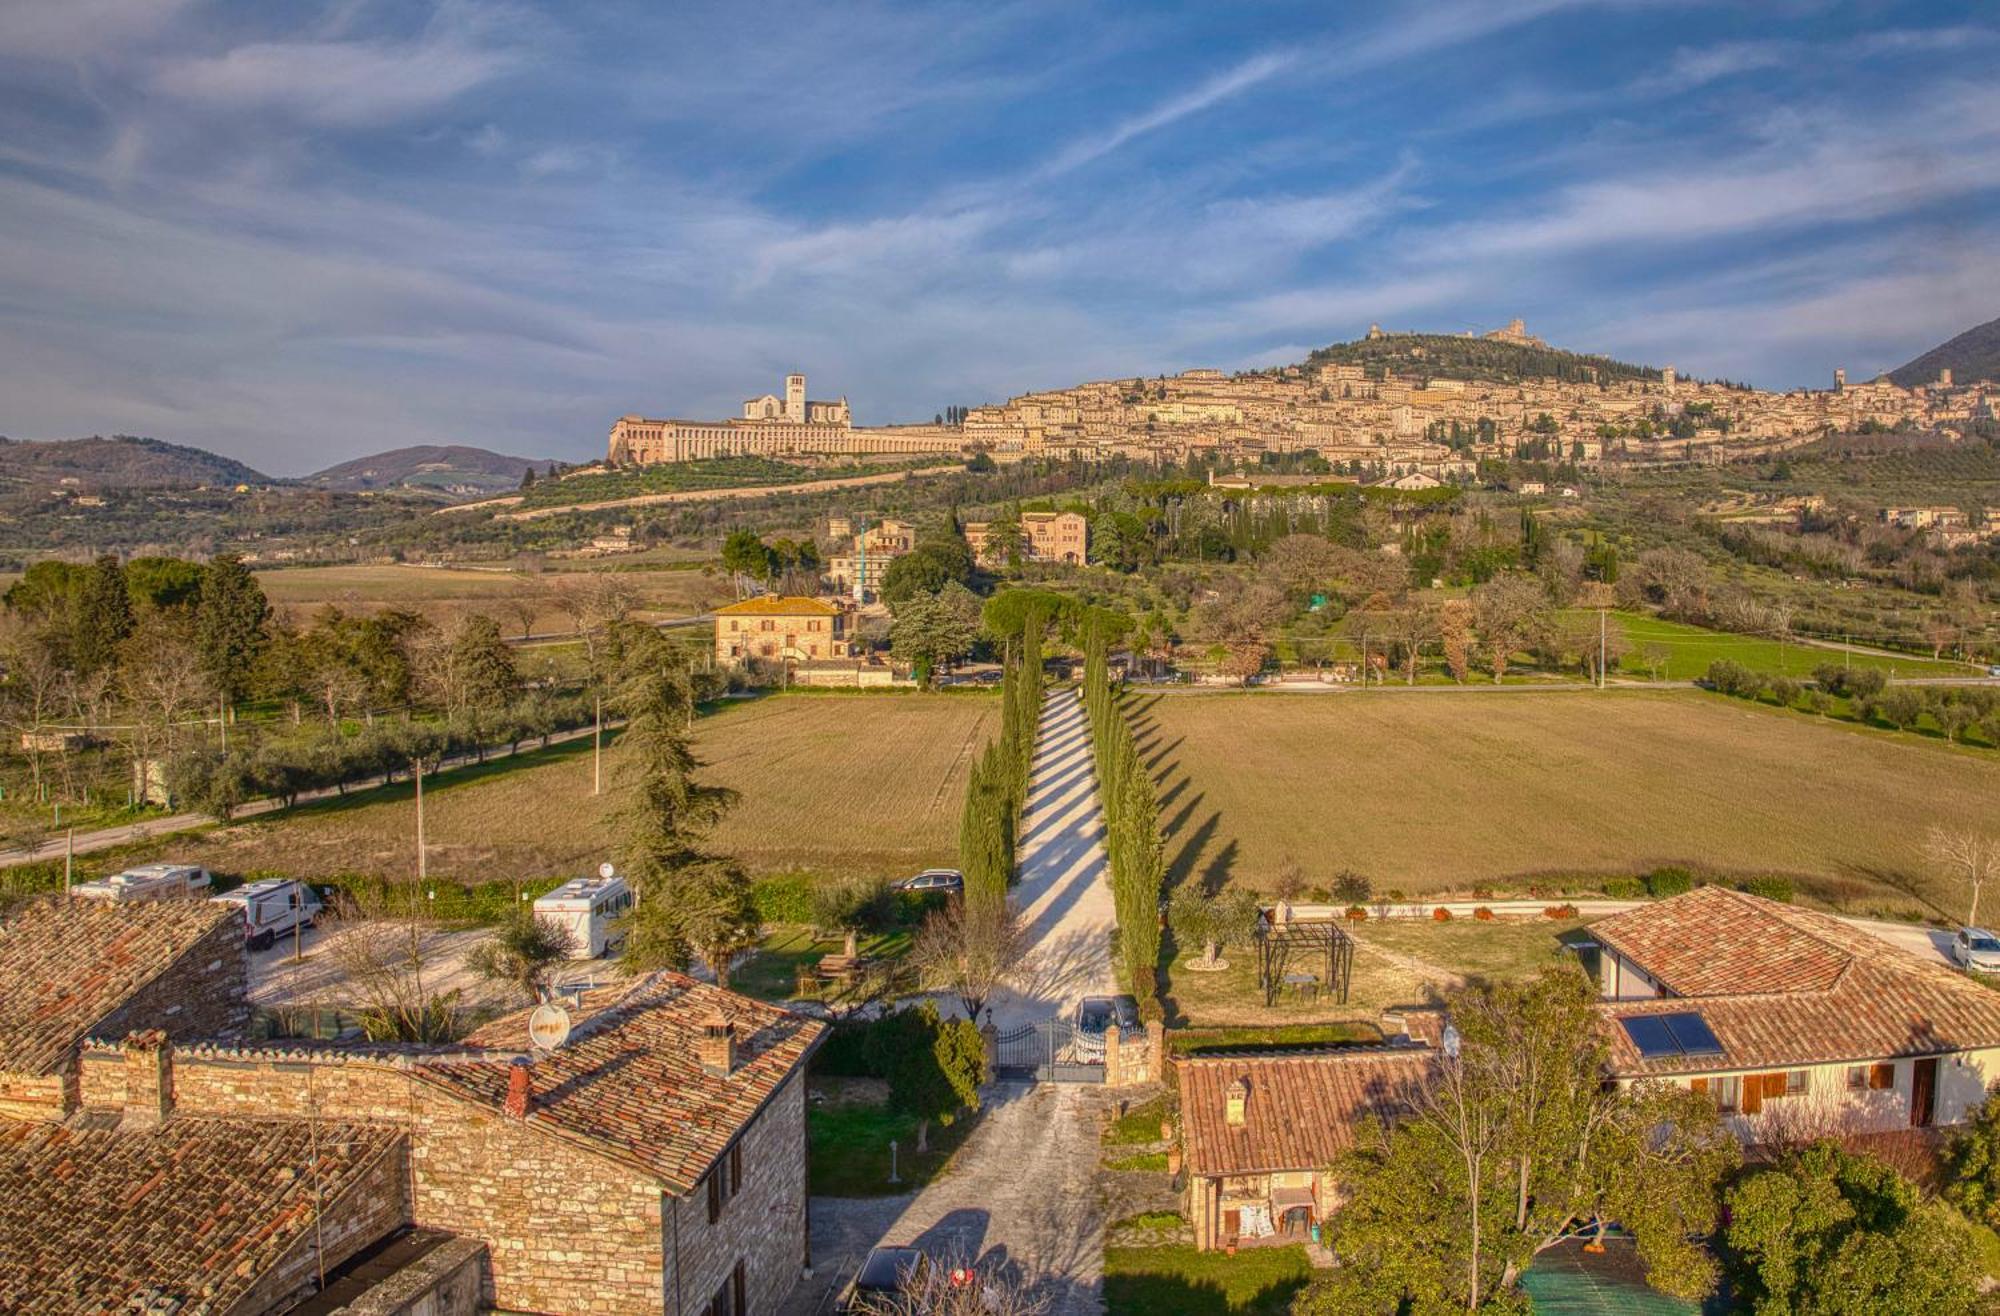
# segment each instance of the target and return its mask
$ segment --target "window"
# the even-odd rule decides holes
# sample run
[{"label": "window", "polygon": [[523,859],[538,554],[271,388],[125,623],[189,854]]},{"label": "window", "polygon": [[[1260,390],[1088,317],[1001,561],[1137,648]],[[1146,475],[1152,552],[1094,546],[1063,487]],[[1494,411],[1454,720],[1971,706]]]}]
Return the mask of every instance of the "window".
[{"label": "window", "polygon": [[732,1143],[707,1176],[708,1221],[712,1224],[718,1221],[727,1205],[741,1189],[741,1143]]},{"label": "window", "polygon": [[1849,1066],[1846,1071],[1846,1087],[1850,1090],[1864,1090],[1868,1088],[1870,1077],[1870,1067],[1865,1065]]},{"label": "window", "polygon": [[705,1310],[705,1316],[747,1316],[745,1263],[739,1259],[728,1278],[715,1293]]},{"label": "window", "polygon": [[1894,1088],[1894,1063],[1878,1063],[1870,1066],[1868,1087],[1872,1090],[1889,1090]]},{"label": "window", "polygon": [[1808,1094],[1810,1087],[1810,1071],[1801,1069],[1786,1072],[1783,1096],[1796,1096]]}]

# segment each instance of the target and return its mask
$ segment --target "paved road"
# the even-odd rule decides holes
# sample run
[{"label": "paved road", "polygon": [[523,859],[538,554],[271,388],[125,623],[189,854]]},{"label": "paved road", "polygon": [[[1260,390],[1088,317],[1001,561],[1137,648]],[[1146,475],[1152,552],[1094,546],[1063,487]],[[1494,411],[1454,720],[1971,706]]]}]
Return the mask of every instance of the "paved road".
[{"label": "paved road", "polygon": [[1101,1287],[1104,1209],[1095,1185],[1101,1088],[1069,1084],[996,1083],[986,1091],[986,1114],[948,1173],[918,1193],[875,1199],[812,1198],[810,1212],[815,1272],[792,1293],[783,1316],[820,1316],[833,1310],[833,1301],[873,1245],[915,1245],[945,1265],[976,1260],[983,1273],[1006,1275],[1046,1302],[1046,1316],[1095,1316],[1102,1311]]},{"label": "paved road", "polygon": [[1032,949],[1024,971],[992,1004],[993,1023],[1002,1034],[1063,1012],[1084,995],[1114,991],[1110,949],[1116,919],[1103,846],[1104,822],[1095,791],[1094,765],[1083,706],[1073,690],[1052,691],[1043,705],[1013,902],[1021,914]]},{"label": "paved road", "polygon": [[[73,841],[73,852],[80,855],[151,838],[207,827],[218,821],[210,814],[186,812],[78,834]],[[0,852],[0,869],[64,857],[66,847],[65,839],[59,836],[31,850],[18,849]],[[434,776],[457,767],[506,756],[508,746],[487,747],[484,760],[471,753],[448,757],[426,776]],[[251,800],[235,809],[232,822],[279,811],[287,806],[275,797]],[[565,743],[590,736],[595,728],[587,726],[550,735],[547,745]],[[304,804],[342,794],[336,787],[301,792],[294,804]],[[521,749],[525,753],[543,747],[542,741],[523,742]],[[372,783],[349,784],[348,793],[374,788]],[[607,734],[623,723],[605,722]]]},{"label": "paved road", "polygon": [[[995,1082],[984,1092],[985,1114],[945,1175],[917,1193],[878,1199],[814,1198],[810,1206],[816,1274],[797,1288],[785,1310],[788,1316],[825,1313],[872,1246],[913,1244],[943,1263],[976,1262],[986,1274],[1005,1274],[1045,1300],[1047,1316],[1096,1316],[1100,1312],[1104,1209],[1095,1185],[1102,1089],[1078,1085]],[[1087,723],[1074,690],[1051,692],[1043,705],[1014,899],[1033,943],[1025,971],[991,1006],[995,1024],[1002,1033],[1067,1012],[1081,995],[1114,991],[1109,945],[1115,923]]]}]

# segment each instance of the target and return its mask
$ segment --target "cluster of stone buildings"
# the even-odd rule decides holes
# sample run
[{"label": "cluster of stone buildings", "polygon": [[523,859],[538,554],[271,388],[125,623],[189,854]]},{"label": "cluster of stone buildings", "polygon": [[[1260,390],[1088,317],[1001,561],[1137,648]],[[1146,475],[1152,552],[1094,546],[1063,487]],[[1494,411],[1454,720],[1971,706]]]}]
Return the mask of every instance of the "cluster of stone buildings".
[{"label": "cluster of stone buildings", "polygon": [[1975,516],[1954,505],[1886,506],[1880,514],[1883,523],[1901,529],[1922,531],[1936,547],[1947,550],[1975,545],[1988,540],[2000,539],[2000,512],[1990,508]]},{"label": "cluster of stone buildings", "polygon": [[804,1066],[825,1025],[673,973],[657,973],[586,993],[569,1010],[567,1035],[535,1042],[528,1012],[502,1017],[450,1046],[248,1041],[245,949],[239,916],[207,901],[89,904],[53,899],[26,905],[0,924],[0,1310],[42,1313],[130,1312],[257,1316],[319,1293],[315,1310],[453,1316],[479,1309],[738,1316],[775,1311],[807,1262]]},{"label": "cluster of stone buildings", "polygon": [[720,420],[653,419],[634,414],[620,417],[609,431],[608,460],[615,465],[638,465],[746,455],[780,459],[872,455],[958,455],[966,438],[956,427],[937,425],[855,427],[847,400],[819,401],[807,399],[804,374],[787,375],[784,398],[771,393],[744,401],[742,417]]}]

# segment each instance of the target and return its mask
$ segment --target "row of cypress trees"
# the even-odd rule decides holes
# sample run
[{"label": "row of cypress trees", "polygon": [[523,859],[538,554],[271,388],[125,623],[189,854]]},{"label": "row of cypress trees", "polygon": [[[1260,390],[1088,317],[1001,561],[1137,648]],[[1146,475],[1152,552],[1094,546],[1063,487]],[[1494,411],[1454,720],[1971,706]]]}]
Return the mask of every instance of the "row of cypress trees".
[{"label": "row of cypress trees", "polygon": [[1084,697],[1092,738],[1100,804],[1105,817],[1105,841],[1119,932],[1119,952],[1133,992],[1144,1008],[1157,1000],[1157,958],[1160,950],[1160,901],[1164,878],[1164,851],[1159,832],[1158,805],[1151,778],[1143,766],[1119,696],[1110,683],[1104,632],[1093,623],[1086,642]]},{"label": "row of cypress trees", "polygon": [[965,898],[969,913],[1003,912],[1015,866],[1020,817],[1027,801],[1042,691],[1042,635],[1047,618],[1031,610],[1020,633],[1004,637],[1001,734],[989,742],[970,774],[960,828],[960,864],[965,880]]}]

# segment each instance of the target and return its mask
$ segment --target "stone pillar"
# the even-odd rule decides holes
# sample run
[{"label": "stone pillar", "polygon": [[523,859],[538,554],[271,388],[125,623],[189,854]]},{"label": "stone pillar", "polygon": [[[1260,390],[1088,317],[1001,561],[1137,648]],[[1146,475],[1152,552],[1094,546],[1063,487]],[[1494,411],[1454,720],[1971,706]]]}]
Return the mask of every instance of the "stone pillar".
[{"label": "stone pillar", "polygon": [[1121,1028],[1114,1022],[1107,1029],[1105,1036],[1105,1080],[1108,1085],[1122,1085],[1125,1081],[1121,1066]]},{"label": "stone pillar", "polygon": [[989,1082],[997,1073],[998,1065],[998,1031],[990,1021],[979,1027],[979,1033],[982,1041],[987,1075]]},{"label": "stone pillar", "polygon": [[173,1104],[172,1047],[165,1030],[154,1029],[132,1032],[123,1042],[126,1088],[126,1103],[122,1126],[131,1129],[157,1128],[171,1116]]},{"label": "stone pillar", "polygon": [[1156,1019],[1145,1024],[1149,1052],[1148,1059],[1148,1077],[1150,1081],[1161,1082],[1164,1078],[1166,1051],[1164,1022]]}]

